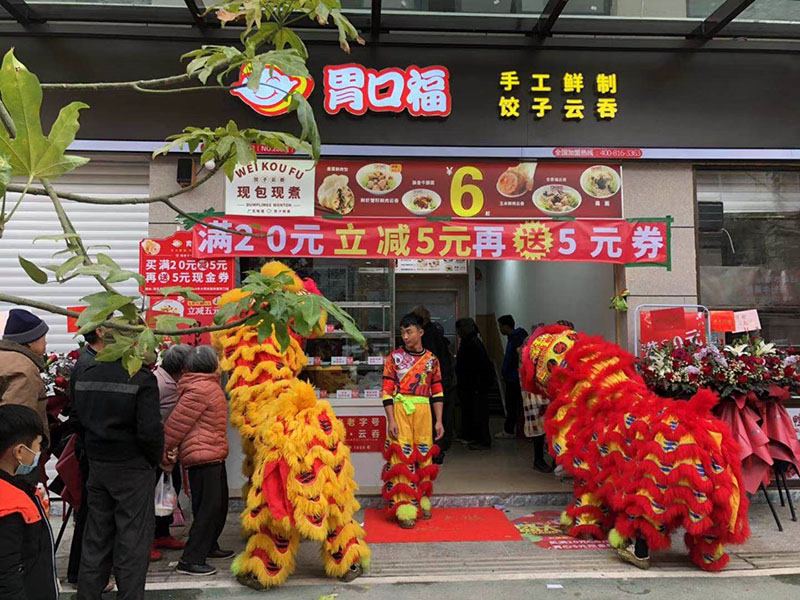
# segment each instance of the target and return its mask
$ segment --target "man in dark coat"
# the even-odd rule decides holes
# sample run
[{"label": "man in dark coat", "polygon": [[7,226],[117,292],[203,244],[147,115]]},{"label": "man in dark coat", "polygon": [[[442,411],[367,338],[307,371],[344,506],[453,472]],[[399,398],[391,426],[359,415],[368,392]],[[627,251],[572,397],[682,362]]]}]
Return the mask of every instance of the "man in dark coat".
[{"label": "man in dark coat", "polygon": [[495,437],[501,439],[514,438],[517,434],[517,429],[522,423],[523,406],[519,374],[520,349],[527,338],[527,333],[524,328],[516,327],[514,318],[510,315],[503,315],[497,320],[501,333],[508,338],[501,372],[505,383],[505,397],[506,417],[503,431],[497,433]]},{"label": "man in dark coat", "polygon": [[33,472],[38,464],[44,438],[44,432],[40,417],[33,409],[16,404],[0,405],[0,597],[4,600],[57,600],[59,595],[55,568],[53,538],[46,514],[36,493],[36,489],[21,476]]},{"label": "man in dark coat", "polygon": [[[423,320],[423,336],[422,340],[423,348],[433,353],[439,360],[444,391],[443,410],[443,424],[445,431],[445,437],[438,441],[440,453],[433,461],[438,464],[442,464],[445,453],[450,447],[455,429],[455,397],[456,393],[453,361],[449,342],[445,336],[443,327],[438,323],[432,321],[430,312],[423,306],[417,306],[413,312]],[[435,418],[432,413],[432,418],[435,423]]]},{"label": "man in dark coat", "polygon": [[164,444],[159,405],[159,396],[156,378],[148,369],[141,369],[131,378],[119,360],[112,362],[94,361],[81,372],[74,386],[74,415],[79,433],[82,437],[89,465],[89,477],[87,486],[88,519],[85,527],[78,585],[78,598],[82,600],[99,600],[113,567],[120,599],[143,600],[146,576],[155,527],[154,498],[156,467],[160,464]]},{"label": "man in dark coat", "polygon": [[494,368],[487,351],[480,337],[478,327],[472,318],[463,318],[455,322],[460,341],[456,359],[456,372],[458,396],[462,411],[462,426],[464,439],[470,442],[469,447],[476,450],[487,449],[491,447],[491,436],[489,426],[488,392],[495,378]]}]

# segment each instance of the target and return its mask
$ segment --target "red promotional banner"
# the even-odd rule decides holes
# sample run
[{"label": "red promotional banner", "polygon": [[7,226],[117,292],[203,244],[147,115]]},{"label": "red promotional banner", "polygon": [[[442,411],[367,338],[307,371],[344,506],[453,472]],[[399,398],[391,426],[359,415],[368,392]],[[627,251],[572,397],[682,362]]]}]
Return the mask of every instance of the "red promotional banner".
[{"label": "red promotional banner", "polygon": [[340,414],[339,419],[344,424],[346,432],[346,444],[352,452],[382,452],[386,441],[386,416],[341,416]]},{"label": "red promotional banner", "polygon": [[[195,320],[195,326],[211,326],[217,310],[217,298],[205,297],[200,301],[188,300],[180,296],[157,297],[150,297],[150,307],[146,314],[146,320],[151,326],[155,326],[156,318],[160,315],[174,315]],[[181,342],[192,345],[210,344],[210,335],[206,333],[183,336]],[[177,328],[183,329],[191,326],[187,325],[178,325]]]},{"label": "red promotional banner", "polygon": [[245,256],[274,257],[321,257],[435,259],[525,260],[601,262],[625,264],[637,263],[666,265],[668,261],[669,220],[623,221],[477,221],[469,220],[431,221],[420,219],[346,219],[297,218],[289,221],[228,216],[206,218],[207,223],[238,231],[241,235],[201,226],[194,227],[194,255],[198,258]]},{"label": "red promotional banner", "polygon": [[511,162],[472,161],[465,163],[438,161],[409,161],[382,163],[348,160],[321,160],[316,169],[316,214],[338,214],[350,217],[394,217],[425,216],[488,219],[514,219],[571,217],[581,219],[613,219],[623,217],[622,190],[622,173],[620,165],[529,161]]},{"label": "red promotional banner", "polygon": [[712,332],[718,333],[733,332],[735,328],[735,320],[734,311],[710,311],[711,321],[711,328]]},{"label": "red promotional banner", "polygon": [[140,242],[139,261],[139,271],[146,281],[140,292],[147,295],[156,295],[165,287],[176,286],[191,287],[197,294],[215,296],[233,288],[235,283],[235,269],[233,260],[197,260],[192,254],[192,231],[180,231],[167,238],[159,239],[145,239]]},{"label": "red promotional banner", "polygon": [[678,345],[682,345],[684,340],[702,344],[706,343],[706,327],[705,314],[701,312],[686,312],[683,307],[672,308],[642,312],[640,316],[640,344],[672,342]]},{"label": "red promotional banner", "polygon": [[[67,333],[76,333],[79,331],[79,327],[77,325],[77,318],[66,317],[67,321]],[[67,307],[68,310],[76,312],[81,313],[88,307],[86,306],[73,306],[71,307]]]}]

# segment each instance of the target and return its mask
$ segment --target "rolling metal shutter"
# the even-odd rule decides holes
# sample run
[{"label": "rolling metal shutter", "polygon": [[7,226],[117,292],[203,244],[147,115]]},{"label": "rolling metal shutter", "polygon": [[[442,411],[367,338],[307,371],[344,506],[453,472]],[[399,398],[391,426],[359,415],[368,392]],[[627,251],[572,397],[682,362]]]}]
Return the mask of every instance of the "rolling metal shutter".
[{"label": "rolling metal shutter", "polygon": [[[80,305],[79,298],[103,290],[92,278],[81,277],[63,284],[50,283],[39,285],[30,280],[20,266],[18,260],[19,253],[40,265],[64,261],[65,254],[52,261],[52,253],[64,248],[64,241],[41,240],[33,244],[33,240],[36,236],[62,233],[50,199],[44,196],[27,196],[7,226],[0,244],[0,289],[6,293],[38,300],[64,307]],[[111,248],[95,248],[118,262],[122,268],[138,271],[138,243],[148,233],[149,205],[125,206],[105,206],[64,201],[65,208],[77,231],[82,234],[86,246],[106,245]],[[149,162],[145,156],[92,155],[89,164],[59,178],[54,184],[57,190],[109,197],[117,197],[133,195],[148,195]],[[64,352],[75,348],[78,342],[66,330],[66,318],[36,310],[31,310],[49,323],[48,352]],[[121,292],[130,295],[139,295],[134,279],[114,286]],[[18,199],[18,195],[8,193],[7,212]],[[9,305],[0,303],[0,321],[4,322]]]}]

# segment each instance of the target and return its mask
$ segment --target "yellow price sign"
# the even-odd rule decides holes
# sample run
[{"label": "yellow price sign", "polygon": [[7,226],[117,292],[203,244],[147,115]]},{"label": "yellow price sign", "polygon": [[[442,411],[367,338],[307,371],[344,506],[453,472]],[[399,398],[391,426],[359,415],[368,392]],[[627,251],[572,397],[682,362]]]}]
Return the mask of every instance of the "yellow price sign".
[{"label": "yellow price sign", "polygon": [[[473,183],[464,183],[465,178],[469,177],[474,181],[483,181],[483,174],[478,168],[471,166],[462,166],[454,174],[451,182],[450,195],[451,206],[454,214],[460,217],[472,217],[479,214],[483,209],[485,202],[483,191],[478,186]],[[471,200],[468,206],[464,205],[464,195],[469,195]]]}]

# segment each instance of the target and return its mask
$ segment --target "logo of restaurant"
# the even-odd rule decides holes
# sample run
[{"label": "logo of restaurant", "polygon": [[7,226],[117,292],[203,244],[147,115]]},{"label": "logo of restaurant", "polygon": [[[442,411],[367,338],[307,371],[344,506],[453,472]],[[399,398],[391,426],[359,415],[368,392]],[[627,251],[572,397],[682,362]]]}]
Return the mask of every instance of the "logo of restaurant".
[{"label": "logo of restaurant", "polygon": [[521,224],[516,230],[513,237],[514,243],[514,247],[520,256],[527,260],[541,260],[547,256],[553,246],[553,237],[549,228],[545,223],[533,221]]},{"label": "logo of restaurant", "polygon": [[267,116],[275,116],[285,114],[289,111],[290,103],[290,93],[301,93],[303,97],[308,98],[314,88],[314,80],[309,77],[288,76],[275,66],[266,65],[261,74],[258,88],[254,90],[248,87],[247,84],[252,73],[252,65],[246,64],[241,67],[237,85],[230,93],[238,97],[258,113]]}]

